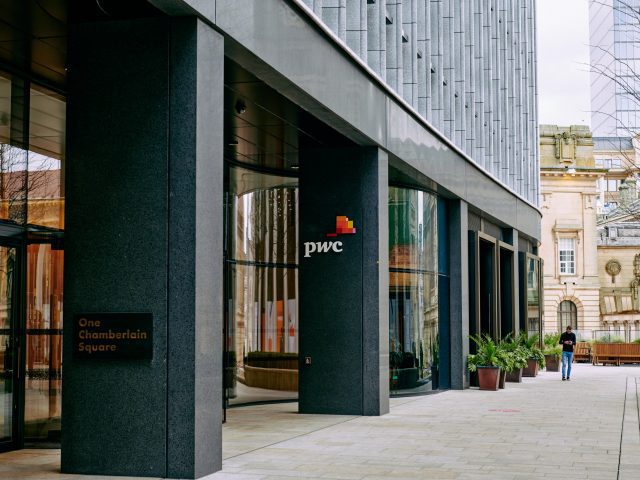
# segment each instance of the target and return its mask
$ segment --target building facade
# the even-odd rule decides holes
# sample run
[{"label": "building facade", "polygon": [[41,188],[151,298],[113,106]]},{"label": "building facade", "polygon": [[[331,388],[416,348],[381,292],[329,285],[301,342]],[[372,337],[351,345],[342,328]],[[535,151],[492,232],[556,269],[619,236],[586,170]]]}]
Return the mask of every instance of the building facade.
[{"label": "building facade", "polygon": [[[0,331],[1,373],[0,448],[20,448],[27,443],[30,380],[19,372],[40,370],[45,440],[61,442],[63,472],[197,478],[221,468],[221,426],[226,408],[262,401],[297,400],[299,412],[381,416],[389,410],[389,396],[467,388],[466,357],[470,350],[468,334],[485,333],[498,337],[523,330],[541,333],[542,264],[536,250],[540,239],[534,1],[499,2],[329,0],[138,0],[127,2],[11,1],[2,19],[12,40],[0,54],[2,148],[22,152],[33,162],[2,171],[2,186],[20,178],[17,196],[3,191],[0,245],[6,249],[4,284],[5,303]],[[39,178],[57,182],[57,189],[24,187]],[[42,243],[48,257],[28,253]],[[34,298],[47,314],[28,309]],[[45,143],[54,167],[45,168]],[[23,204],[25,215],[11,217]]]},{"label": "building facade", "polygon": [[635,180],[639,172],[636,154],[637,150],[637,138],[625,137],[593,137],[594,146],[593,153],[596,167],[606,170],[605,175],[598,180],[598,204],[597,211],[599,218],[607,215],[621,205],[621,186],[629,180]]},{"label": "building facade", "polygon": [[600,280],[600,297],[601,323],[596,336],[600,337],[604,335],[615,336],[628,342],[635,340],[640,337],[640,304],[638,300],[638,286],[640,282],[640,224],[636,218],[627,215],[621,216],[615,214],[619,212],[614,212],[614,218],[607,222],[599,222],[598,235],[598,257]]},{"label": "building facade", "polygon": [[541,169],[541,205],[543,212],[540,254],[544,261],[544,329],[548,332],[561,332],[570,324],[580,333],[599,329],[600,322],[596,224],[597,188],[598,181],[604,174],[604,170],[596,167],[593,154],[593,141],[588,127],[581,126],[561,127],[543,124],[540,128]]}]

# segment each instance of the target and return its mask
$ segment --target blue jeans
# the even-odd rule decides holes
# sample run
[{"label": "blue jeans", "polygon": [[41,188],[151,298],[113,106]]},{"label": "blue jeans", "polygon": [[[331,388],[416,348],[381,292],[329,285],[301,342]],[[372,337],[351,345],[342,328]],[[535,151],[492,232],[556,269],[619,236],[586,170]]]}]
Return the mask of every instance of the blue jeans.
[{"label": "blue jeans", "polygon": [[[569,378],[571,374],[571,367],[573,356],[573,352],[567,352],[563,351],[562,354],[562,377],[565,378]],[[567,366],[568,363],[568,368]]]}]

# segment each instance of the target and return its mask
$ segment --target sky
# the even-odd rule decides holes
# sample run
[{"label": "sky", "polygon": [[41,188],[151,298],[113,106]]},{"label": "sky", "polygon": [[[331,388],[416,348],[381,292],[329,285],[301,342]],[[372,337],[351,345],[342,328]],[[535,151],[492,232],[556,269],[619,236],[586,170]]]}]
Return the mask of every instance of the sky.
[{"label": "sky", "polygon": [[589,29],[588,0],[537,0],[537,36],[539,115],[539,124],[573,125],[577,124],[590,126],[590,83],[588,70],[589,56]]}]

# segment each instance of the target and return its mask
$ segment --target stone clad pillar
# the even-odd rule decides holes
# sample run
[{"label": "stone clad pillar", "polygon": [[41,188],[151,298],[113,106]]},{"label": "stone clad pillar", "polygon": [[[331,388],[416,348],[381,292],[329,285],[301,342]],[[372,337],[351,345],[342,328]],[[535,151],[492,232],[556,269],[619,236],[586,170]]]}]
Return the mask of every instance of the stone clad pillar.
[{"label": "stone clad pillar", "polygon": [[[62,453],[62,472],[74,473],[181,478],[197,478],[221,469],[222,358],[223,116],[223,37],[195,18],[156,18],[71,25],[70,50],[66,182],[65,306]],[[88,312],[151,314],[153,332],[152,359],[83,359],[74,357],[72,324],[75,315]]]},{"label": "stone clad pillar", "polygon": [[468,208],[467,203],[461,200],[451,200],[448,206],[449,259],[450,277],[450,296],[449,300],[450,310],[451,369],[451,389],[462,389],[468,387],[469,383],[466,362],[469,351],[469,273]]},{"label": "stone clad pillar", "polygon": [[[389,293],[388,240],[388,161],[386,153],[376,148],[348,148],[303,152],[300,171],[300,214],[299,233],[300,346],[299,409],[301,413],[317,413],[363,415],[381,415],[389,411],[389,336],[388,297]],[[347,217],[352,224],[345,230],[337,228],[337,217]]]}]

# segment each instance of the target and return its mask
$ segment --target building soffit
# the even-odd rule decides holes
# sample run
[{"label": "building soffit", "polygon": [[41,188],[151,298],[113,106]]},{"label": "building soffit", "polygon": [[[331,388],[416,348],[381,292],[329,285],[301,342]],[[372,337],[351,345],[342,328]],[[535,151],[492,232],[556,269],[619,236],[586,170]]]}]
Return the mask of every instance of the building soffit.
[{"label": "building soffit", "polygon": [[[485,198],[488,190],[497,198],[488,204],[489,214],[535,238],[539,238],[540,209],[484,170],[423,118],[387,85],[330,30],[318,20],[301,0],[217,0],[215,11],[207,13],[199,0],[150,0],[167,13],[172,13],[171,5],[181,5],[186,13],[188,7],[194,9],[205,22],[215,25],[226,37],[225,53],[238,63],[325,122],[336,127],[360,145],[377,145],[444,187],[442,194],[461,198],[471,203],[477,201],[473,187],[469,192],[467,186],[484,177],[490,189],[482,188]],[[314,68],[313,63],[330,64],[336,73],[329,81],[341,82],[342,88],[332,89],[318,82],[304,67]],[[394,125],[403,124],[410,138],[396,139],[387,131],[392,117]],[[291,44],[294,39],[298,42],[295,51],[300,53],[300,59],[290,57],[291,48],[279,48]],[[428,149],[429,162],[414,160],[411,156],[419,157],[424,149]],[[356,97],[361,98],[354,111],[348,111],[348,106],[354,104]],[[351,75],[343,78],[339,73],[349,68]],[[346,88],[344,78],[349,78],[350,90]],[[419,137],[418,145],[411,143]],[[537,219],[532,224],[531,215]],[[327,91],[335,97],[326,96]],[[350,66],[345,66],[345,58]]]}]

